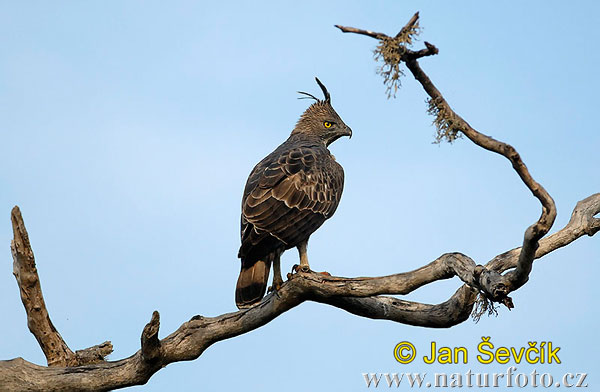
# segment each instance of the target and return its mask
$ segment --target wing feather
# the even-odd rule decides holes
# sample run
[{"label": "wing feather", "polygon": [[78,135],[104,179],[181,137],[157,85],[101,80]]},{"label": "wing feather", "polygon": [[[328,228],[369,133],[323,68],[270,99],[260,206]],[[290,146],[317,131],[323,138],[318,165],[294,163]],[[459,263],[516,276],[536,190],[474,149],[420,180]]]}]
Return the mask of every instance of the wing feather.
[{"label": "wing feather", "polygon": [[241,225],[242,245],[240,249],[240,257],[260,257],[273,251],[278,247],[290,248],[307,239],[328,218],[334,213],[340,201],[344,181],[343,168],[332,158],[326,147],[317,145],[286,148],[281,147],[256,166],[248,179],[242,204],[242,220]]}]

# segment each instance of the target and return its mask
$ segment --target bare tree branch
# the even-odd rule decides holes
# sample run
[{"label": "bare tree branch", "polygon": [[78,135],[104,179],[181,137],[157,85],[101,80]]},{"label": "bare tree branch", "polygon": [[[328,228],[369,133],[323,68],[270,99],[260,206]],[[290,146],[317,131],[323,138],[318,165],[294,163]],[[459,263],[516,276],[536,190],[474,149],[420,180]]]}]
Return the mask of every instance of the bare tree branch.
[{"label": "bare tree branch", "polygon": [[141,352],[143,360],[152,363],[161,357],[161,344],[159,340],[158,335],[160,324],[160,317],[158,312],[154,311],[150,322],[145,327],[142,333],[141,340]]},{"label": "bare tree branch", "polygon": [[384,38],[388,36],[384,33],[380,33],[367,30],[360,29],[352,27],[347,27],[339,25],[334,25],[335,27],[340,29],[342,32],[349,33],[354,33],[362,35],[364,35],[377,39],[382,39]]},{"label": "bare tree branch", "polygon": [[13,228],[14,238],[11,242],[11,249],[13,257],[13,273],[20,289],[21,299],[27,314],[27,324],[31,332],[35,337],[46,357],[48,366],[69,366],[76,356],[69,348],[51,322],[43,297],[33,252],[30,245],[28,233],[25,228],[19,208],[15,206],[10,214]]},{"label": "bare tree branch", "polygon": [[[494,139],[477,131],[453,110],[440,92],[419,65],[418,58],[428,55],[437,54],[438,50],[432,45],[426,42],[426,49],[416,52],[405,47],[412,42],[411,39],[396,40],[402,33],[406,34],[418,24],[418,14],[417,12],[394,38],[378,33],[374,35],[364,34],[364,30],[348,27],[336,26],[344,32],[356,33],[370,36],[379,40],[384,62],[396,62],[388,65],[397,68],[399,62],[404,62],[415,78],[422,86],[430,98],[430,112],[437,115],[436,126],[446,128],[445,132],[454,135],[460,131],[478,146],[506,157],[510,162],[520,178],[542,205],[542,213],[538,220],[525,231],[523,242],[515,269],[499,277],[491,271],[485,271],[479,268],[477,274],[484,281],[496,281],[496,290],[486,292],[489,298],[495,301],[502,302],[511,308],[512,304],[507,296],[511,291],[515,291],[527,282],[538,245],[538,241],[547,234],[553,224],[556,217],[556,209],[554,201],[544,188],[534,180],[520,156],[514,148],[508,144]],[[384,55],[387,53],[399,53],[399,56]]]},{"label": "bare tree branch", "polygon": [[[419,29],[417,12],[395,37],[366,30],[338,26],[342,31],[365,35],[380,40],[385,61],[397,61],[385,73],[390,83],[397,83],[399,62],[403,61],[430,97],[430,110],[438,116],[437,125],[444,128],[450,141],[459,131],[479,146],[502,155],[510,161],[520,178],[542,205],[541,217],[526,230],[522,246],[497,256],[484,265],[479,265],[465,254],[447,253],[428,264],[413,271],[380,277],[349,278],[328,276],[312,272],[300,272],[289,276],[279,290],[268,295],[258,304],[248,309],[213,317],[195,316],[161,341],[158,337],[160,321],[158,311],[153,313],[150,322],[142,329],[140,350],[128,358],[111,362],[103,358],[113,350],[109,342],[73,353],[51,323],[43,298],[33,255],[26,230],[18,206],[13,209],[12,218],[14,237],[12,245],[15,273],[28,318],[28,324],[47,358],[49,367],[35,365],[20,358],[0,362],[0,390],[5,391],[104,391],[146,383],[153,374],[170,363],[195,359],[216,342],[246,333],[262,326],[305,301],[313,301],[337,307],[359,316],[433,328],[449,327],[465,321],[469,317],[479,294],[512,307],[508,293],[519,288],[527,281],[533,261],[586,235],[592,236],[600,230],[600,219],[595,217],[600,211],[600,192],[577,203],[569,223],[561,230],[545,238],[556,217],[556,209],[552,199],[541,185],[536,182],[513,147],[476,131],[452,109],[419,65],[418,58],[438,54],[437,47],[425,42],[426,49],[415,51],[406,48]],[[464,284],[445,302],[434,305],[419,303],[380,295],[404,295],[428,284],[457,276]]]},{"label": "bare tree branch", "polygon": [[47,360],[48,366],[74,366],[96,362],[112,352],[112,345],[108,342],[75,353],[70,349],[54,326],[49,316],[42,293],[34,256],[26,229],[19,209],[16,205],[11,212],[11,219],[15,238],[11,242],[11,249],[13,257],[13,272],[20,290],[21,299],[27,313],[27,325],[39,344]]},{"label": "bare tree branch", "polygon": [[[388,320],[405,324],[436,328],[450,327],[466,320],[472,311],[479,290],[495,290],[493,285],[482,285],[476,274],[477,267],[472,259],[459,253],[450,253],[441,256],[429,264],[414,271],[381,277],[349,278],[327,276],[313,272],[293,274],[282,286],[278,292],[269,294],[263,301],[252,308],[211,318],[196,316],[184,323],[174,332],[162,340],[158,340],[159,322],[158,312],[154,312],[150,321],[144,328],[141,339],[141,349],[129,358],[117,361],[67,367],[45,367],[32,364],[20,358],[0,362],[0,391],[62,391],[66,390],[89,391],[104,391],[146,383],[153,374],[170,363],[195,359],[214,343],[251,331],[264,325],[288,310],[306,301],[314,301],[334,306],[363,317]],[[600,231],[600,219],[593,217],[600,212],[600,192],[577,203],[570,221],[564,228],[542,240],[535,257],[539,258],[585,235],[591,236]],[[426,284],[458,275],[465,284],[448,300],[436,306],[376,295],[383,294],[407,294]],[[503,271],[517,265],[520,249],[514,249],[498,256],[486,264],[486,271]],[[20,233],[26,233],[24,225],[19,217],[17,228]]]},{"label": "bare tree branch", "polygon": [[416,12],[407,23],[406,25],[402,27],[402,28],[394,38],[398,38],[411,33],[414,29],[418,28],[419,12]]},{"label": "bare tree branch", "polygon": [[[452,117],[453,125],[477,145],[488,150],[499,154],[505,157],[511,162],[514,169],[525,184],[542,205],[542,213],[539,219],[525,231],[523,243],[515,271],[511,271],[506,275],[504,280],[509,292],[517,289],[527,282],[539,240],[548,233],[556,217],[556,208],[553,200],[544,188],[534,180],[520,156],[513,147],[503,142],[494,139],[475,130],[464,119],[454,112],[442,95],[421,68],[416,58],[406,58],[406,65],[434,102],[437,107]],[[499,300],[502,298],[493,298]]]},{"label": "bare tree branch", "polygon": [[[600,193],[596,193],[578,202],[572,213],[570,220],[564,228],[557,232],[547,237],[540,240],[538,249],[535,254],[536,259],[540,258],[553,251],[569,244],[578,238],[584,235],[592,236],[600,230],[600,218],[593,217],[600,213]],[[486,267],[491,270],[502,272],[515,267],[517,263],[520,252],[520,248],[516,248],[501,254],[495,257],[486,264]]]}]

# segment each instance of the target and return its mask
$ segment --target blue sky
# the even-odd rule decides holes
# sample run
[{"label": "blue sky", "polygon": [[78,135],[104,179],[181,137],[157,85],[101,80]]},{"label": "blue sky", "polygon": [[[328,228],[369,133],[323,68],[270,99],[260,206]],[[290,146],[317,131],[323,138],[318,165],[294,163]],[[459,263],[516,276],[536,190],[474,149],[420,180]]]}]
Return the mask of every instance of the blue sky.
[{"label": "blue sky", "polygon": [[[422,89],[408,76],[396,98],[388,100],[371,54],[376,42],[369,38],[339,33],[336,23],[395,34],[417,9],[421,14],[422,38],[440,47],[440,54],[420,62],[457,112],[479,130],[516,146],[532,174],[552,195],[559,211],[554,230],[565,225],[576,202],[600,190],[600,136],[596,114],[600,64],[598,22],[600,7],[596,2],[533,1],[508,4],[467,1],[213,3],[132,1],[128,2],[4,2],[0,9],[0,212],[0,243],[5,245],[0,265],[1,359],[20,357],[44,365],[43,354],[29,331],[12,272],[10,208],[21,206],[37,259],[42,285],[52,320],[73,350],[112,340],[115,350],[110,359],[124,358],[139,349],[139,335],[154,309],[161,312],[161,338],[195,314],[216,315],[235,310],[233,294],[239,268],[239,206],[244,182],[253,165],[285,139],[309,102],[296,99],[298,90],[321,94],[313,78],[318,75],[331,92],[333,105],[355,134],[330,146],[346,173],[345,193],[336,214],[310,239],[309,254],[312,268],[343,276],[374,276],[416,269],[446,252],[461,251],[481,263],[520,244],[525,228],[539,217],[540,207],[503,158],[481,150],[464,138],[453,144],[432,145],[434,132]],[[361,372],[505,372],[507,365],[425,365],[422,361],[400,366],[391,355],[396,342],[409,340],[421,351],[432,341],[473,351],[484,335],[501,345],[522,347],[529,341],[551,341],[561,347],[561,366],[516,365],[520,372],[547,371],[557,377],[566,372],[588,372],[590,387],[598,384],[597,306],[600,241],[586,237],[536,262],[529,283],[513,295],[515,310],[441,331],[359,318],[334,308],[307,302],[254,332],[213,345],[197,361],[173,364],[157,373],[146,386],[130,388],[147,391],[248,390],[365,390]],[[455,278],[420,289],[407,298],[432,304],[446,300],[461,284]],[[296,251],[285,253],[282,266],[286,271],[298,260]]]}]

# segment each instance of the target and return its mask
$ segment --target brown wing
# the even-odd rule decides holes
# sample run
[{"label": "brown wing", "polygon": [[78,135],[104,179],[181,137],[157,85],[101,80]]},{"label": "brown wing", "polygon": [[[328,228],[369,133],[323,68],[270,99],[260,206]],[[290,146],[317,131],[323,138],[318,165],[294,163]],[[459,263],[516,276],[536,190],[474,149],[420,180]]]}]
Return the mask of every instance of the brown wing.
[{"label": "brown wing", "polygon": [[295,246],[306,239],[321,226],[324,221],[333,215],[339,203],[343,189],[344,175],[342,167],[334,160],[327,149],[322,146],[312,146],[277,150],[256,166],[248,180],[243,197],[241,231],[242,245],[238,256],[250,264],[259,258],[277,249],[287,249]]}]

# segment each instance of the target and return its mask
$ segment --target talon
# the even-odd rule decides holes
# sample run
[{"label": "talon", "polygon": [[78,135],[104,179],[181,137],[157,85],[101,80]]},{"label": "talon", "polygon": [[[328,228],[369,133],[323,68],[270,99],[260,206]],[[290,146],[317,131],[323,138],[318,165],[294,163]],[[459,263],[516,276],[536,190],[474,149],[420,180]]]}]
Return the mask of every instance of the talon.
[{"label": "talon", "polygon": [[[297,273],[302,272],[306,273],[311,272],[309,265],[301,265],[295,264],[292,268],[292,273]],[[288,278],[289,280],[289,277]]]},{"label": "talon", "polygon": [[268,287],[267,292],[267,293],[276,292],[280,290],[282,285],[279,283],[274,283],[273,285]]}]

